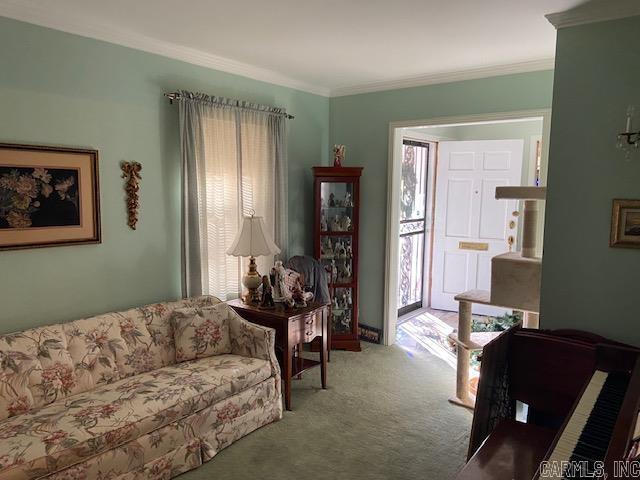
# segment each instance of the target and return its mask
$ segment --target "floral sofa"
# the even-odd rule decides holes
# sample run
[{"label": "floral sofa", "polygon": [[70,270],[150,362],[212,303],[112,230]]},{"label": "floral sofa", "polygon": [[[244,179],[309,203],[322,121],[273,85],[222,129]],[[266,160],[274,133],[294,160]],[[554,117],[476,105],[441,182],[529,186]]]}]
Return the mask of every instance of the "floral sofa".
[{"label": "floral sofa", "polygon": [[[167,303],[162,303],[7,335],[0,336],[0,479],[168,479],[202,464],[231,443],[258,428],[282,417],[279,367],[274,352],[275,331],[246,322],[215,297],[199,297]],[[187,307],[220,308],[225,312],[230,352],[177,363],[173,331],[175,311]],[[200,329],[201,341],[213,338],[210,331]]]}]

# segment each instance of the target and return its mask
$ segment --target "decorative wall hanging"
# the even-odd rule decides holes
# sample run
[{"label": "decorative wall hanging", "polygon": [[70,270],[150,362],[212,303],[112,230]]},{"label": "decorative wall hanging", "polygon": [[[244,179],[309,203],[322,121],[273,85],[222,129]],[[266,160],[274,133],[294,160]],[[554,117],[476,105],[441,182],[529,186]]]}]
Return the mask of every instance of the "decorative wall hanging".
[{"label": "decorative wall hanging", "polygon": [[28,145],[0,144],[0,250],[92,243],[100,243],[99,189],[98,184],[98,151],[94,150]]},{"label": "decorative wall hanging", "polygon": [[611,247],[634,248],[640,248],[640,200],[614,199],[613,203],[610,242]]},{"label": "decorative wall hanging", "polygon": [[139,199],[138,193],[139,187],[139,182],[141,178],[140,172],[142,168],[141,164],[137,162],[129,162],[123,161],[121,164],[122,178],[126,178],[125,190],[127,194],[127,202],[128,224],[131,229],[135,230],[138,219]]}]

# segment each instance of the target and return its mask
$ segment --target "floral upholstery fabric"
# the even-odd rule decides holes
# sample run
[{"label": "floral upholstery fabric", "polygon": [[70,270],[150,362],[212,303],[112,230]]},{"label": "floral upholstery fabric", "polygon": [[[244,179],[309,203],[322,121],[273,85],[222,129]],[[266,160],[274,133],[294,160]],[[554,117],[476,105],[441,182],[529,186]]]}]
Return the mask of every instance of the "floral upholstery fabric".
[{"label": "floral upholstery fabric", "polygon": [[219,299],[212,296],[200,296],[172,302],[159,303],[133,309],[124,312],[111,314],[118,317],[120,322],[122,335],[129,348],[129,358],[124,375],[132,375],[176,363],[176,358],[172,320],[175,309],[190,307],[207,307],[221,303]]},{"label": "floral upholstery fabric", "polygon": [[[191,362],[182,363],[145,373],[94,389],[29,413],[7,419],[0,424],[0,452],[5,453],[0,459],[0,468],[18,471],[25,474],[14,478],[30,478],[48,472],[52,466],[57,470],[136,438],[189,415],[271,377],[271,366],[264,360],[234,355],[219,355]],[[6,471],[0,470],[3,479]]]},{"label": "floral upholstery fabric", "polygon": [[128,353],[128,348],[121,335],[119,323],[115,321],[109,314],[98,317],[74,321],[62,326],[68,340],[68,350],[73,360],[78,383],[74,393],[78,393],[90,390],[101,384],[114,382],[121,378],[121,372]]},{"label": "floral upholstery fabric", "polygon": [[236,439],[263,425],[281,418],[280,372],[274,350],[275,334],[273,330],[251,324],[242,319],[226,305],[231,353],[176,364],[171,317],[175,309],[216,305],[220,302],[212,297],[200,297],[103,315],[66,324],[40,328],[0,337],[0,479],[58,478],[63,479],[116,478],[120,479],[169,478],[199,465]]},{"label": "floral upholstery fabric", "polygon": [[43,406],[69,394],[77,389],[77,380],[72,359],[67,349],[67,341],[61,326],[50,326],[7,335],[0,337],[0,419],[26,412],[30,409]]},{"label": "floral upholstery fabric", "polygon": [[193,307],[174,310],[173,320],[174,336],[177,362],[210,356],[223,354],[231,352],[229,333],[229,308],[225,303],[209,307]]}]

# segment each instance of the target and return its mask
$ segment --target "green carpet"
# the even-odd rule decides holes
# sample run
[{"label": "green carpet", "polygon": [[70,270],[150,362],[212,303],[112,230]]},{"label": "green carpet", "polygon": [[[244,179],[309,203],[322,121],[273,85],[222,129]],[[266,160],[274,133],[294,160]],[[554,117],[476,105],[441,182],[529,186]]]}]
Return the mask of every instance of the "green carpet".
[{"label": "green carpet", "polygon": [[328,373],[328,390],[320,389],[319,372],[317,368],[305,373],[304,378],[293,382],[292,412],[285,412],[282,420],[264,427],[239,440],[199,468],[180,476],[180,480],[312,479],[424,479],[445,480],[453,477],[464,463],[472,414],[465,409],[448,404],[447,398],[455,389],[455,372],[441,360],[429,355],[411,356],[399,347],[386,347],[363,343],[363,351],[359,353],[333,351]]}]

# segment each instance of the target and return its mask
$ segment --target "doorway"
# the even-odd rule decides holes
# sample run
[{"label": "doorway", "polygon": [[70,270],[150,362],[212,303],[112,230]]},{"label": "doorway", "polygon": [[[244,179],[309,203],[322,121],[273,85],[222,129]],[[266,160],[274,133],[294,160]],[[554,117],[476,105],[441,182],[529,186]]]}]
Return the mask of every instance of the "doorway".
[{"label": "doorway", "polygon": [[[455,328],[457,309],[456,294],[473,289],[489,290],[492,256],[512,250],[518,251],[521,227],[518,223],[518,201],[495,200],[495,187],[505,185],[544,185],[546,178],[546,161],[550,111],[542,110],[443,119],[390,125],[389,195],[387,223],[387,272],[385,290],[385,344],[394,344],[398,322],[420,316],[442,322],[428,327],[441,335]],[[493,317],[510,313],[503,309],[479,306],[474,314]]]}]

